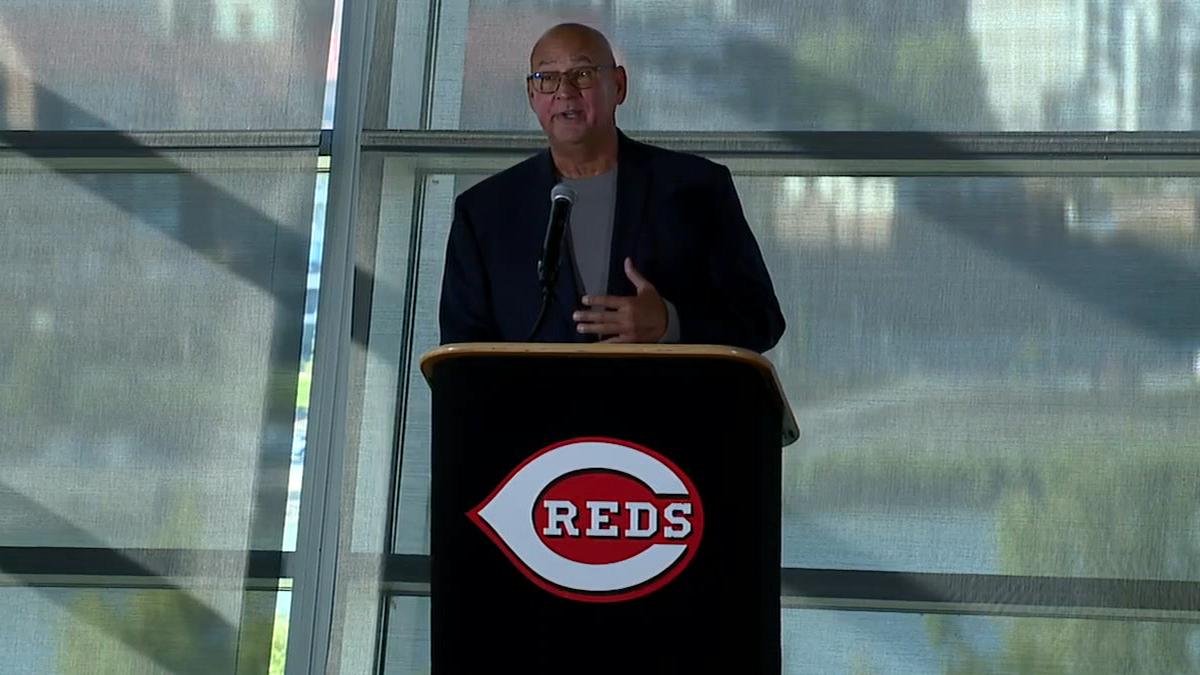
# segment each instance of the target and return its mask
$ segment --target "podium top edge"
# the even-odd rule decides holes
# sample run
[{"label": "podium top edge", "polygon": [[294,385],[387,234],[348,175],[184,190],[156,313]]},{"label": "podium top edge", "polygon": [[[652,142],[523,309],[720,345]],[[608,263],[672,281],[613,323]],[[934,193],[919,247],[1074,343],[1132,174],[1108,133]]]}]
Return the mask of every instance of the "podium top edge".
[{"label": "podium top edge", "polygon": [[786,446],[798,440],[798,427],[774,367],[765,357],[753,351],[725,345],[629,344],[603,343],[546,343],[481,342],[449,344],[428,351],[420,358],[420,369],[426,381],[430,381],[435,368],[442,362],[465,356],[507,356],[603,358],[709,358],[739,362],[754,368],[767,379],[777,394],[783,413],[782,445]]},{"label": "podium top edge", "polygon": [[428,381],[435,367],[444,361],[462,356],[533,356],[603,358],[668,357],[715,358],[739,361],[763,369],[774,370],[769,361],[755,352],[736,347],[716,345],[635,344],[591,343],[584,344],[568,343],[481,343],[445,344],[421,356],[420,365],[422,373]]}]

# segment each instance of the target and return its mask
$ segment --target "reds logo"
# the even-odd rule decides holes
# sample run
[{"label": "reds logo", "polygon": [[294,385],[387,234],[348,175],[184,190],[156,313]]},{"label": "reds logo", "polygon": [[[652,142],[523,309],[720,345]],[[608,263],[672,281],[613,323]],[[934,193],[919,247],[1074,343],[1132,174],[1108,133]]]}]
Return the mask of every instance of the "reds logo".
[{"label": "reds logo", "polygon": [[467,514],[531,581],[559,597],[590,602],[617,602],[653,593],[679,575],[693,558],[702,538],[704,519],[700,498],[691,480],[668,459],[654,451],[628,442],[605,438],[579,438],[552,445],[532,455],[516,469],[484,501]]}]

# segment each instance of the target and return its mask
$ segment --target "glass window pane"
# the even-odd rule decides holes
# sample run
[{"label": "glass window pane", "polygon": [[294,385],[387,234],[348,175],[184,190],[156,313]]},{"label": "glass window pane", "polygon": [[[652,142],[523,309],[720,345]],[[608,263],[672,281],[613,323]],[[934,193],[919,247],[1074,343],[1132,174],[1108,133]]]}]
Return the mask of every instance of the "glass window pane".
[{"label": "glass window pane", "polygon": [[1191,672],[1200,665],[1200,627],[1193,623],[1166,623],[1147,621],[1031,618],[791,609],[782,611],[784,673],[826,673],[912,675],[935,673],[1053,673],[1058,674]]},{"label": "glass window pane", "polygon": [[0,587],[0,634],[5,636],[0,648],[6,673],[87,673],[93,675],[196,675],[216,673],[282,674],[287,628],[286,614],[276,615],[276,595],[287,597],[291,593],[231,591],[200,587],[172,589],[101,589]]},{"label": "glass window pane", "polygon": [[430,672],[430,599],[426,597],[402,596],[394,596],[387,599],[388,605],[388,630],[385,636],[383,675],[419,675]]},{"label": "glass window pane", "polygon": [[436,174],[425,177],[423,184],[425,210],[422,216],[422,238],[428,243],[419,251],[415,315],[431,320],[414,322],[411,352],[414,361],[407,374],[409,395],[405,411],[403,433],[404,461],[401,467],[400,490],[392,551],[399,553],[429,553],[428,528],[430,469],[430,438],[431,400],[429,388],[419,370],[419,356],[440,344],[437,316],[446,239],[449,229],[447,205],[452,203],[454,197],[475,182],[479,177]]},{"label": "glass window pane", "polygon": [[[1200,11],[1194,3],[1123,0],[1035,2],[1013,12],[1007,0],[874,0],[691,2],[672,0],[615,0],[611,2],[467,0],[440,1],[436,53],[426,55],[424,41],[406,39],[428,0],[400,0],[396,50],[386,65],[401,72],[402,84],[391,83],[392,126],[413,129],[420,120],[411,91],[432,85],[431,129],[536,129],[523,86],[531,45],[544,29],[561,21],[580,21],[601,28],[612,40],[629,73],[629,96],[618,119],[629,130],[920,130],[943,131],[1191,130],[1197,127],[1200,100],[1193,85],[1200,41]],[[430,84],[419,66],[434,58],[437,70]]]},{"label": "glass window pane", "polygon": [[780,178],[739,179],[750,222],[755,223],[789,321],[789,331],[772,354],[797,414],[802,439],[785,451],[784,565],[805,567],[1200,580],[1193,485],[1200,476],[1200,375],[1194,364],[1200,340],[1200,232],[1195,225],[1200,184],[1196,179],[1074,178]]},{"label": "glass window pane", "polygon": [[90,172],[73,170],[68,162],[48,165],[14,157],[0,158],[0,200],[6,213],[0,235],[0,338],[0,452],[5,464],[0,480],[1,545],[226,549],[277,549],[281,546],[296,400],[316,162],[315,152],[264,154],[249,153],[195,154],[156,158],[152,168]]},{"label": "glass window pane", "polygon": [[334,0],[103,0],[83,3],[72,0],[7,1],[0,9],[0,128],[17,129],[225,130],[230,129],[319,129]]}]

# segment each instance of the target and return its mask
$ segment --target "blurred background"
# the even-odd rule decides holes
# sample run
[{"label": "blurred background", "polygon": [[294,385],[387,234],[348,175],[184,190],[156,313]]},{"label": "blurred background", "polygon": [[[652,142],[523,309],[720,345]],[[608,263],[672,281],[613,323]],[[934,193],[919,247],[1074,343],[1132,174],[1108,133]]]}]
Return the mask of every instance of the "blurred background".
[{"label": "blurred background", "polygon": [[[523,88],[531,43],[553,23],[578,20],[605,31],[629,73],[630,93],[617,121],[632,137],[707,156],[730,167],[790,326],[770,353],[800,425],[800,440],[784,450],[782,648],[785,673],[1200,673],[1200,86],[1200,5],[1183,0],[5,0],[0,6],[0,673],[428,673],[429,396],[416,362],[437,343],[436,304],[454,196],[542,146]],[[503,621],[504,610],[481,598],[481,616]]]}]

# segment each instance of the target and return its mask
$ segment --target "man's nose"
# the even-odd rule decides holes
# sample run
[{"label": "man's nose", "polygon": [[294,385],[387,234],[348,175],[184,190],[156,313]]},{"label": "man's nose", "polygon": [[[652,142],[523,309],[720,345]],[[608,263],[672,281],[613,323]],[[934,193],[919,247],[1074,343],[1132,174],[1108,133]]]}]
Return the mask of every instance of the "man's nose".
[{"label": "man's nose", "polygon": [[560,82],[559,87],[556,93],[556,98],[569,98],[581,95],[580,91],[572,78],[564,76]]}]

